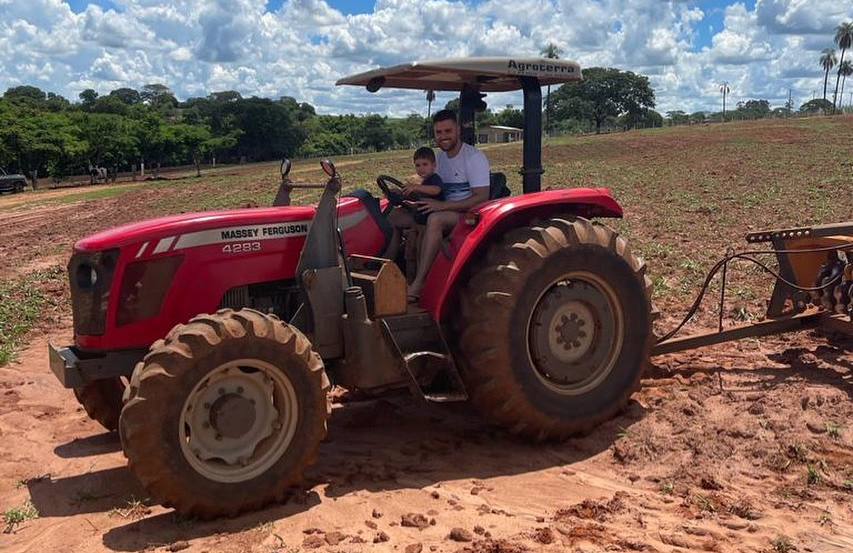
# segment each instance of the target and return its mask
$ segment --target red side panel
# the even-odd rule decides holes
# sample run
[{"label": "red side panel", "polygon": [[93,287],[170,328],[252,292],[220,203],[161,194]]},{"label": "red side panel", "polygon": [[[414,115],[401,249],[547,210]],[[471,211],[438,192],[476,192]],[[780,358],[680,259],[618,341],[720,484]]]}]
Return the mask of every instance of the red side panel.
[{"label": "red side panel", "polygon": [[[136,223],[105,231],[80,240],[75,246],[76,251],[95,251],[119,247],[120,254],[110,291],[105,333],[101,336],[77,336],[77,344],[82,348],[105,349],[145,346],[162,337],[176,324],[185,322],[197,314],[214,312],[228,289],[249,284],[294,278],[296,265],[314,214],[314,207],[288,206],[280,207],[186,214]],[[169,286],[160,312],[154,317],[121,326],[115,325],[121,281],[128,264],[167,256],[181,256],[182,260]],[[347,252],[376,256],[385,245],[385,236],[358,198],[346,197],[339,202],[338,225],[342,232]]]},{"label": "red side panel", "polygon": [[485,204],[473,211],[479,214],[479,222],[472,227],[465,223],[462,216],[447,241],[447,247],[437,255],[427,278],[422,296],[421,305],[439,321],[443,321],[451,307],[448,303],[455,288],[463,284],[459,282],[460,275],[470,259],[495,238],[521,225],[526,225],[531,218],[545,218],[560,214],[578,215],[589,218],[599,217],[622,218],[622,208],[607,189],[574,188],[508,197]]}]

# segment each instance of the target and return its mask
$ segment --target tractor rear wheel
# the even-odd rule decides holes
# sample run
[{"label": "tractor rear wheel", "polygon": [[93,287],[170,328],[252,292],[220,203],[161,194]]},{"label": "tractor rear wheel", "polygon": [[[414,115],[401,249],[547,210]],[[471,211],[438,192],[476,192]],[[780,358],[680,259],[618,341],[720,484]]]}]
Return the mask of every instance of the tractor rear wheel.
[{"label": "tractor rear wheel", "polygon": [[120,420],[120,437],[131,471],[155,499],[187,516],[204,519],[240,514],[283,499],[289,487],[301,482],[303,470],[314,461],[320,441],[325,437],[330,408],[326,393],[330,386],[321,360],[301,333],[272,316],[246,309],[237,312],[225,309],[213,315],[199,315],[185,325],[176,326],[165,339],[154,344],[142,362],[134,370]]},{"label": "tractor rear wheel", "polygon": [[618,413],[636,388],[648,359],[653,338],[651,319],[651,282],[645,275],[645,264],[631,253],[625,240],[606,226],[577,217],[568,216],[510,232],[502,243],[493,245],[462,293],[458,346],[465,381],[474,402],[482,412],[514,433],[534,440],[561,439],[588,431]]},{"label": "tractor rear wheel", "polygon": [[122,398],[125,389],[125,385],[121,378],[111,378],[91,382],[82,387],[74,388],[75,397],[91,419],[96,421],[109,431],[117,431],[119,418],[123,404]]}]

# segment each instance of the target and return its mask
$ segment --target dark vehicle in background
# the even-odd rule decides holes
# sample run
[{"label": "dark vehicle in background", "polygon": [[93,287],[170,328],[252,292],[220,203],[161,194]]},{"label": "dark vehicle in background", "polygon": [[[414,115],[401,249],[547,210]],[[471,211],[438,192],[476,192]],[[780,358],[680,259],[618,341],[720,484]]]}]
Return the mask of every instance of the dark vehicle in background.
[{"label": "dark vehicle in background", "polygon": [[15,193],[23,191],[27,184],[26,177],[21,174],[7,174],[3,168],[0,168],[0,193],[10,192]]}]

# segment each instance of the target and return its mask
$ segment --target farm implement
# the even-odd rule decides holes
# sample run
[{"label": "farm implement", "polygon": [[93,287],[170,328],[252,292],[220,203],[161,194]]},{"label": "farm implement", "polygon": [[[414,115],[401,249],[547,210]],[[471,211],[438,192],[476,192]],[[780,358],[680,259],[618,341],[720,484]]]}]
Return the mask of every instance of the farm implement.
[{"label": "farm implement", "polygon": [[[529,440],[557,440],[589,431],[616,414],[638,387],[650,355],[832,320],[850,329],[851,224],[751,234],[750,243],[773,243],[780,276],[764,323],[702,337],[666,338],[653,347],[651,284],[644,261],[634,254],[625,239],[599,220],[622,217],[622,209],[607,188],[577,188],[541,191],[541,86],[580,80],[580,69],[573,61],[544,59],[484,58],[424,61],[370,71],[341,79],[337,84],[363,86],[373,93],[385,88],[458,91],[461,139],[474,143],[474,119],[486,93],[522,90],[525,115],[521,195],[509,195],[504,174],[493,174],[489,200],[463,214],[431,266],[418,305],[406,301],[417,239],[409,234],[398,259],[383,258],[391,233],[387,217],[393,207],[392,178],[377,176],[383,199],[362,190],[340,197],[344,179],[331,162],[321,163],[328,179],[322,183],[293,183],[289,163],[282,163],[282,184],[271,207],[176,215],[113,228],[78,241],[68,266],[74,319],[74,344],[50,348],[50,366],[61,383],[72,390],[91,418],[118,432],[131,471],[154,499],[190,517],[234,516],[282,499],[316,457],[331,412],[328,393],[332,384],[372,395],[407,389],[418,400],[437,402],[471,401],[485,417]],[[318,205],[291,206],[291,191],[301,188],[323,189]]]},{"label": "farm implement", "polygon": [[[745,338],[763,336],[821,326],[832,331],[853,335],[853,222],[847,222],[749,233],[745,238],[749,245],[770,244],[771,249],[754,249],[728,255],[713,267],[703,285],[702,290],[683,321],[677,328],[660,339],[652,349],[652,355],[662,354]],[[775,285],[763,321],[723,329],[723,307],[725,300],[728,263],[733,261],[745,261],[758,265],[775,278]],[[717,331],[677,338],[674,334],[694,315],[706,293],[710,281],[719,273],[721,277],[718,326]],[[769,255],[775,258],[775,267],[770,267],[766,259]]]}]

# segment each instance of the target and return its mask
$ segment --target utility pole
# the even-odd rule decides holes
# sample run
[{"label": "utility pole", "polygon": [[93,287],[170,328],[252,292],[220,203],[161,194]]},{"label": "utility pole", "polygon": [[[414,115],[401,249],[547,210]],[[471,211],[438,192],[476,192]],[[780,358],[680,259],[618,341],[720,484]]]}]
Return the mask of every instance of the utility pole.
[{"label": "utility pole", "polygon": [[727,80],[720,85],[720,90],[722,94],[722,122],[725,122],[726,104],[726,96],[730,91]]},{"label": "utility pole", "polygon": [[788,109],[788,113],[789,117],[792,113],[793,111],[792,92],[792,91],[789,87],[789,93],[787,107]]}]

